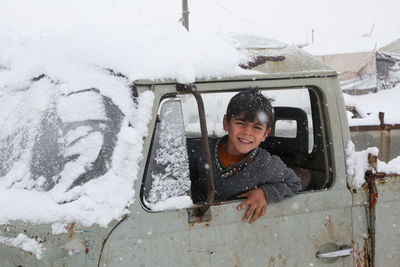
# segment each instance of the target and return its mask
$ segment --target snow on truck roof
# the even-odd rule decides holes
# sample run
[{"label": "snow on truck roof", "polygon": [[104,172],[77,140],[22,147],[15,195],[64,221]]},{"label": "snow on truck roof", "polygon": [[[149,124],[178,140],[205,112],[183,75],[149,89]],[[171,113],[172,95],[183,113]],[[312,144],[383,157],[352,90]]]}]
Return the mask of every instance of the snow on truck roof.
[{"label": "snow on truck roof", "polygon": [[[151,91],[143,93],[133,102],[130,86],[134,80],[171,80],[181,83],[192,83],[196,81],[218,79],[234,79],[296,75],[303,77],[315,75],[336,75],[333,71],[303,51],[281,43],[247,35],[243,36],[189,33],[181,29],[151,33],[129,28],[101,28],[85,27],[54,32],[48,32],[33,36],[24,36],[0,27],[0,215],[0,225],[16,220],[34,223],[61,223],[78,222],[87,226],[95,224],[104,226],[128,213],[135,194],[134,183],[138,178],[142,155],[143,139],[147,134],[147,124],[150,119],[154,95]],[[252,68],[255,55],[266,62]]]},{"label": "snow on truck roof", "polygon": [[[255,35],[245,34],[220,34],[220,37],[227,42],[246,58],[238,65],[244,70],[250,71],[219,77],[196,77],[195,82],[202,82],[242,80],[256,80],[282,78],[290,77],[295,78],[322,76],[330,76],[337,75],[335,71],[319,59],[300,49],[294,46],[283,43],[279,41]],[[154,80],[142,79],[134,82],[141,85],[158,84],[166,84],[180,82],[173,79]]]}]

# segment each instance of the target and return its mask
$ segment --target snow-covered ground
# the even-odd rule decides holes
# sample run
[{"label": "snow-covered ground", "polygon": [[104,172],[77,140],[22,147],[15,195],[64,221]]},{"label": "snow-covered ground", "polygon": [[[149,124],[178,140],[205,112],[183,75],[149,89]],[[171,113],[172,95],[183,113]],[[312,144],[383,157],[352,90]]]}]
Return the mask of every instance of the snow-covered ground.
[{"label": "snow-covered ground", "polygon": [[400,124],[400,114],[398,104],[400,97],[400,84],[395,87],[389,90],[381,90],[376,93],[372,93],[364,95],[352,95],[344,94],[344,98],[346,106],[351,106],[355,107],[357,111],[361,116],[363,118],[354,118],[352,113],[348,112],[349,126],[374,125],[380,125],[379,112],[385,112],[384,120],[385,124]]}]

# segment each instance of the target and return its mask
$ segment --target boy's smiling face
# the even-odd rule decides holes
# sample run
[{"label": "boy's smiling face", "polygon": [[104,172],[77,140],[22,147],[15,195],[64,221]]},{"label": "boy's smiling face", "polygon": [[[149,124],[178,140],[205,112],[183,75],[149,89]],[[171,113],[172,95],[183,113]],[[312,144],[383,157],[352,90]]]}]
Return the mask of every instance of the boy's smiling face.
[{"label": "boy's smiling face", "polygon": [[260,143],[264,141],[270,132],[271,128],[267,129],[266,123],[262,123],[256,118],[254,118],[253,122],[247,121],[242,118],[244,116],[234,116],[230,119],[229,123],[225,114],[223,122],[224,130],[228,132],[228,139],[226,145],[226,153],[233,156],[240,156],[248,154],[250,151],[259,146]]}]

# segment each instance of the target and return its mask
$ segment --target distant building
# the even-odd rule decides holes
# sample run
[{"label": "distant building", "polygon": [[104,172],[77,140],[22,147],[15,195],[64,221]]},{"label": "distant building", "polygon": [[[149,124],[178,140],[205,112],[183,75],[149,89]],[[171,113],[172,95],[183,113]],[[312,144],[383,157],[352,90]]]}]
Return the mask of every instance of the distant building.
[{"label": "distant building", "polygon": [[377,86],[377,90],[385,89],[389,89],[393,87],[400,82],[400,39],[399,39],[379,49],[376,54],[377,76],[378,81]]},{"label": "distant building", "polygon": [[400,82],[400,39],[380,41],[376,41],[369,37],[355,40],[346,40],[346,43],[339,44],[330,42],[328,43],[317,43],[304,47],[303,49],[316,56],[338,72],[341,86],[344,91],[350,94],[361,94],[384,89],[390,89]]}]

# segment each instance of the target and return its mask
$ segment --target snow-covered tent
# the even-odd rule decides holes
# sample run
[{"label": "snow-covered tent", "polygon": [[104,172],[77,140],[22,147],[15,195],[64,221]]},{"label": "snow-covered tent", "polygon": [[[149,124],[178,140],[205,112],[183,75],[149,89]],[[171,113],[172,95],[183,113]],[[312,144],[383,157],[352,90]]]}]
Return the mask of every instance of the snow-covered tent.
[{"label": "snow-covered tent", "polygon": [[398,38],[398,39],[386,45],[379,49],[381,51],[386,53],[395,54],[399,54],[400,56],[400,38]]},{"label": "snow-covered tent", "polygon": [[392,38],[384,38],[379,40],[369,37],[364,37],[356,39],[350,39],[334,42],[318,42],[303,48],[307,51],[316,56],[338,72],[342,90],[351,94],[361,94],[382,89],[393,88],[400,80],[399,70],[400,54],[400,39]]},{"label": "snow-covered tent", "polygon": [[377,76],[378,81],[377,86],[377,90],[383,89],[392,88],[400,83],[400,38],[379,49],[376,54]]}]

